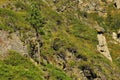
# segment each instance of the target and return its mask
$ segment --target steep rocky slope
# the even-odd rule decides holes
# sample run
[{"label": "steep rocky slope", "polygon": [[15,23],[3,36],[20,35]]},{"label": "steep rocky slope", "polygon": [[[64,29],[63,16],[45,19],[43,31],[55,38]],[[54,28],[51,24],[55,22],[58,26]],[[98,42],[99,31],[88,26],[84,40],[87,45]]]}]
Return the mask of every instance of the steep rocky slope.
[{"label": "steep rocky slope", "polygon": [[62,0],[1,0],[0,3],[0,80],[119,80],[120,78],[120,35],[119,31],[120,25],[120,19],[119,0]]}]

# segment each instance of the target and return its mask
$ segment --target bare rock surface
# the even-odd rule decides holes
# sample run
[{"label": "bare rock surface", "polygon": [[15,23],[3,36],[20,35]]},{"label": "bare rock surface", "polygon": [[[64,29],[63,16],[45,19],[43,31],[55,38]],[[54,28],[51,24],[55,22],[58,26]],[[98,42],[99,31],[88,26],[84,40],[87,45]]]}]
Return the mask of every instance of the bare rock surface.
[{"label": "bare rock surface", "polygon": [[120,0],[114,0],[115,4],[115,6],[118,8],[116,9],[120,9]]},{"label": "bare rock surface", "polygon": [[112,37],[115,41],[114,42],[115,44],[119,44],[120,42],[120,29],[117,33],[115,32],[112,33]]},{"label": "bare rock surface", "polygon": [[108,59],[111,61],[112,61],[112,59],[108,48],[107,45],[106,39],[104,35],[102,34],[98,34],[97,36],[99,44],[97,46],[98,51],[102,54]]},{"label": "bare rock surface", "polygon": [[0,52],[1,54],[6,53],[11,50],[13,50],[17,52],[23,54],[21,55],[27,54],[28,50],[27,52],[27,47],[23,45],[22,41],[20,39],[17,35],[18,34],[13,33],[9,34],[8,32],[4,31],[0,31]]}]

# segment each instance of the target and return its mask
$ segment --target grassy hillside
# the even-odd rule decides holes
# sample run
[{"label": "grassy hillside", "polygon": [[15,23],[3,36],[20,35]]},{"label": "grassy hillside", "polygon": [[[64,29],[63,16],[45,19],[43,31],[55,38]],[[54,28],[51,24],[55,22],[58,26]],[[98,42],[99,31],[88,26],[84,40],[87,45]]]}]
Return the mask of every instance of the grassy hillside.
[{"label": "grassy hillside", "polygon": [[[0,80],[93,80],[97,79],[104,80],[116,80],[120,79],[119,74],[120,76],[120,62],[119,57],[120,51],[119,47],[120,47],[118,44],[111,43],[111,41],[113,41],[111,32],[119,30],[119,19],[120,21],[119,14],[119,10],[116,9],[113,5],[113,3],[109,4],[102,4],[101,8],[102,7],[106,6],[106,13],[109,14],[105,17],[99,15],[99,10],[98,12],[88,13],[79,9],[78,5],[75,1],[63,0],[57,2],[53,2],[48,0],[12,0],[1,0],[0,3],[0,30],[3,30],[9,32],[10,34],[13,33],[17,34],[23,43],[27,46],[28,50],[28,57],[23,56],[18,52],[13,50],[5,54],[6,55],[0,53]],[[93,28],[95,22],[99,22],[97,23],[106,30],[105,34],[113,61],[112,63],[101,54],[97,51],[97,46],[98,42],[97,37],[97,31]],[[32,8],[32,4],[37,2],[37,6],[40,8],[38,12],[42,17],[43,23],[44,26],[36,29],[33,24],[32,26],[31,24],[30,19]],[[33,22],[37,20],[36,16],[33,21]],[[35,24],[35,26],[39,26],[39,24]],[[86,0],[86,3],[90,1]]]}]

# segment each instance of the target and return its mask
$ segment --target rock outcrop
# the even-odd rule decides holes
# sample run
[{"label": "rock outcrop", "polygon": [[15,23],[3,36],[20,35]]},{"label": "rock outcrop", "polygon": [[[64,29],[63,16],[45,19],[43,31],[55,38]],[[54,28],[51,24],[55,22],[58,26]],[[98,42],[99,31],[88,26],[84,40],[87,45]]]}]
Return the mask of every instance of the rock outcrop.
[{"label": "rock outcrop", "polygon": [[105,36],[102,34],[98,34],[97,36],[99,43],[97,46],[98,51],[111,61],[112,61],[112,59],[108,48],[107,45]]},{"label": "rock outcrop", "polygon": [[112,36],[114,40],[118,43],[120,43],[120,31],[116,32],[118,33],[114,32],[113,31]]},{"label": "rock outcrop", "polygon": [[15,51],[22,54],[22,55],[27,54],[28,50],[27,52],[27,47],[23,45],[22,41],[20,39],[17,35],[18,34],[13,33],[9,34],[8,32],[4,31],[0,31],[0,52],[1,54],[6,53],[11,50]]},{"label": "rock outcrop", "polygon": [[104,37],[105,29],[104,28],[99,26],[97,22],[93,23],[96,25],[93,26],[97,32],[97,37],[98,41],[97,50],[102,54],[108,59],[111,61],[112,61],[112,58],[109,51],[106,40],[105,35]]},{"label": "rock outcrop", "polygon": [[114,0],[115,4],[115,7],[118,9],[120,9],[120,0]]}]

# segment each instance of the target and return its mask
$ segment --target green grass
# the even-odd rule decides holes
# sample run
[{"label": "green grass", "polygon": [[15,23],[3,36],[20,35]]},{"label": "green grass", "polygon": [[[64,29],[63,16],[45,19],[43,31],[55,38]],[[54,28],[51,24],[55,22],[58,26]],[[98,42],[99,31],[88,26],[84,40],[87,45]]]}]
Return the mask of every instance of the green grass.
[{"label": "green grass", "polygon": [[42,77],[42,73],[40,69],[39,71],[39,67],[38,69],[31,61],[30,63],[30,60],[20,55],[20,54],[13,51],[10,51],[6,58],[2,60],[0,60],[0,79],[3,80],[10,80],[8,79],[17,80],[44,80],[40,77]]},{"label": "green grass", "polygon": [[24,20],[26,19],[22,16],[25,16],[25,14],[20,14],[10,10],[6,9],[0,9],[0,18],[2,22],[0,22],[1,27],[0,25],[0,27],[1,29],[9,31],[9,30],[13,32],[17,30],[27,30],[31,29],[29,23]]},{"label": "green grass", "polygon": [[46,66],[48,70],[49,71],[52,78],[50,79],[53,80],[73,80],[67,75],[66,74],[66,73],[60,69],[55,67],[55,65],[49,65],[49,64]]}]

